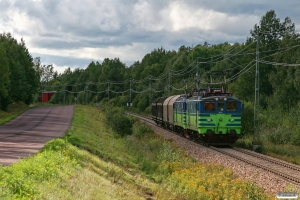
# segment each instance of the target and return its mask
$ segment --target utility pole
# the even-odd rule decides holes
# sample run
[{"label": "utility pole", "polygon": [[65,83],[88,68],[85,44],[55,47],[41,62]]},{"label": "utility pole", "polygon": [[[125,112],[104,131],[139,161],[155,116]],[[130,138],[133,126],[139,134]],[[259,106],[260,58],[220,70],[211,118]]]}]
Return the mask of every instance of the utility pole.
[{"label": "utility pole", "polygon": [[260,38],[259,34],[260,34],[259,30],[259,26],[258,26],[256,38],[257,42],[256,49],[256,63],[255,82],[255,91],[254,110],[254,130],[253,147],[254,152],[259,146],[259,128],[260,130],[259,123],[259,48]]},{"label": "utility pole", "polygon": [[186,79],[183,79],[183,82],[185,86],[184,92],[185,90],[185,94],[187,94],[187,83]]},{"label": "utility pole", "polygon": [[66,92],[66,83],[64,86],[64,103],[65,105]]},{"label": "utility pole", "polygon": [[169,89],[168,92],[168,96],[170,96],[170,91],[171,87],[170,82],[170,69],[169,71],[169,75],[168,79],[169,83],[168,85]]},{"label": "utility pole", "polygon": [[108,90],[107,88],[108,96],[108,100],[110,100],[109,89],[109,81],[108,83]]},{"label": "utility pole", "polygon": [[151,79],[149,77],[149,105],[151,105],[151,80],[150,82]]},{"label": "utility pole", "polygon": [[130,79],[130,96],[129,103],[131,103],[132,91],[132,87],[131,89],[132,84],[131,86],[132,82],[132,79]]},{"label": "utility pole", "polygon": [[86,104],[87,106],[87,101],[88,97],[87,92],[88,94],[88,82],[87,80],[85,89],[86,91]]},{"label": "utility pole", "polygon": [[199,89],[199,83],[198,70],[198,64],[197,62],[197,66],[196,77],[196,88],[198,92]]},{"label": "utility pole", "polygon": [[130,112],[132,103],[131,104],[132,92],[132,87],[131,89],[132,85],[131,86],[132,82],[133,79],[130,79],[130,97],[128,105],[129,109],[129,113]]}]

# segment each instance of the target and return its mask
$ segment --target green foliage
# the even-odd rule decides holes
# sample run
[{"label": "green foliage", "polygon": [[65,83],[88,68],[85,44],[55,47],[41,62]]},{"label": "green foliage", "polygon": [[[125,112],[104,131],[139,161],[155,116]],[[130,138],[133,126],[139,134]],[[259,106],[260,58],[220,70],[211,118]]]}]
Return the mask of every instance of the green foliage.
[{"label": "green foliage", "polygon": [[108,107],[105,112],[106,114],[106,120],[107,124],[111,127],[114,132],[121,136],[130,135],[132,134],[132,129],[133,121],[131,120],[130,119],[121,108],[109,107]]},{"label": "green foliage", "polygon": [[144,110],[146,111],[144,111],[146,115],[150,115],[152,112],[152,105],[150,105]]},{"label": "green foliage", "polygon": [[104,103],[110,106],[117,107],[121,107],[125,108],[127,106],[128,98],[127,96],[119,96],[115,97],[111,99],[106,103]]},{"label": "green foliage", "polygon": [[[8,94],[8,90],[7,86],[8,86],[10,82],[9,75],[9,69],[8,60],[6,56],[6,53],[2,44],[0,43],[0,78],[0,99],[2,98],[6,98]],[[0,109],[2,107],[1,103],[0,105]]]},{"label": "green foliage", "polygon": [[25,104],[22,102],[12,102],[14,103],[9,104],[6,111],[1,111],[0,109],[0,125],[4,124],[12,120],[24,112],[29,109],[29,106]]},{"label": "green foliage", "polygon": [[[300,152],[300,116],[299,105],[291,107],[288,111],[280,107],[271,107],[271,106],[267,109],[260,109],[259,123],[260,125],[259,134],[260,142],[262,153],[272,155],[277,155],[281,159],[299,164]],[[236,144],[238,146],[247,148],[252,149],[253,134],[248,134],[238,140]]]},{"label": "green foliage", "polygon": [[266,139],[271,142],[275,144],[285,144],[289,143],[291,138],[291,134],[292,134],[290,130],[286,129],[283,127],[276,127],[271,129],[267,132],[265,134]]},{"label": "green foliage", "polygon": [[[0,194],[0,199],[38,199],[41,195],[39,191],[40,184],[47,184],[51,187],[50,183],[56,180],[60,180],[61,174],[62,173],[68,174],[70,177],[78,164],[75,159],[76,155],[80,156],[78,150],[73,147],[65,141],[61,139],[57,139],[47,143],[42,152],[26,160],[18,162],[10,167],[2,167],[0,164],[0,184],[2,188],[2,192]],[[70,168],[66,168],[67,165],[73,166],[74,170],[70,172]]]},{"label": "green foliage", "polygon": [[144,135],[144,134],[149,133],[153,133],[153,130],[147,125],[146,124],[139,121],[137,121],[133,124],[132,131],[133,135],[137,138],[141,139]]},{"label": "green foliage", "polygon": [[25,42],[22,38],[19,44],[9,33],[4,33],[0,35],[0,98],[0,109],[5,110],[10,103],[18,101],[22,101],[29,105],[32,102],[33,96],[37,91],[39,84],[39,77],[33,66],[34,66],[32,57],[25,45]]},{"label": "green foliage", "polygon": [[119,114],[117,113],[113,115],[113,119],[112,128],[116,133],[122,136],[128,135],[132,134],[132,129],[131,131],[132,124],[131,120],[124,114]]},{"label": "green foliage", "polygon": [[275,144],[289,144],[299,145],[299,137],[300,125],[299,121],[300,117],[300,112],[297,105],[288,111],[286,111],[283,109],[279,107],[275,108],[271,108],[271,107],[266,110],[263,110],[261,117],[262,125],[262,131],[261,129],[262,135],[262,139],[266,141],[269,141]]},{"label": "green foliage", "polygon": [[142,112],[148,107],[149,103],[149,99],[143,98],[141,98],[137,104],[137,109],[141,112]]},{"label": "green foliage", "polygon": [[289,139],[291,139],[291,143],[300,147],[300,130],[298,129],[296,133],[296,131],[291,134],[291,138]]},{"label": "green foliage", "polygon": [[243,135],[248,134],[253,134],[254,132],[254,127],[253,129],[254,123],[253,119],[254,115],[254,110],[253,103],[251,102],[243,102],[244,104],[244,110],[242,112],[242,133]]}]

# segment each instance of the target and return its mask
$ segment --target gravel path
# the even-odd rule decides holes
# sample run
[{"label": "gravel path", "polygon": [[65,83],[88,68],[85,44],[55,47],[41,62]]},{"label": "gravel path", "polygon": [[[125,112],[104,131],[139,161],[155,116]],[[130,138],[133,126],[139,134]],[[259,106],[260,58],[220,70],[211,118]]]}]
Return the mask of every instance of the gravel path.
[{"label": "gravel path", "polygon": [[63,136],[65,132],[69,127],[73,114],[73,106],[55,106],[51,107],[36,107],[29,110],[16,118],[10,122],[4,125],[0,126],[0,164],[4,165],[8,165],[18,161],[19,158],[24,158],[39,151],[44,145],[48,141],[58,137]]},{"label": "gravel path", "polygon": [[[267,192],[275,195],[276,193],[285,191],[288,185],[290,185],[288,182],[273,174],[267,171],[258,168],[220,153],[208,148],[194,143],[177,135],[171,133],[155,126],[151,124],[149,124],[155,132],[164,137],[171,140],[176,144],[182,148],[185,152],[194,158],[203,163],[216,163],[222,165],[227,168],[233,170],[234,174],[238,176],[240,179],[247,180],[254,182],[263,189]],[[300,192],[300,187],[293,185],[296,191]]]}]

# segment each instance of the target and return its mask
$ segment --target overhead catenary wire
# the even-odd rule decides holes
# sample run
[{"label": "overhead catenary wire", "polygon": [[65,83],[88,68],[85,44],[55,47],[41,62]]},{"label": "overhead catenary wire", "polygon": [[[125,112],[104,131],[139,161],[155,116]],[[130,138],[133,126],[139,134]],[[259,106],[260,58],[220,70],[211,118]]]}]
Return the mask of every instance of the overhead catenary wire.
[{"label": "overhead catenary wire", "polygon": [[[163,74],[157,77],[150,75],[143,79],[139,80],[131,79],[131,83],[135,84],[139,84],[151,81],[161,81],[169,77],[187,77],[192,75],[198,64],[213,64],[221,62],[225,62],[227,60],[233,63],[241,69],[239,72],[230,77],[227,81],[232,81],[236,79],[247,72],[250,72],[253,66],[252,65],[256,60],[251,61],[244,67],[231,59],[235,56],[248,55],[254,55],[254,52],[242,52],[246,50],[249,46],[255,43],[251,43],[238,52],[234,54],[229,54],[229,53],[241,46],[234,47],[225,53],[220,54],[217,56],[209,57],[212,58],[222,57],[222,60],[209,60],[204,62],[199,60],[201,57],[196,58],[195,60],[186,67],[182,69],[178,70],[170,69]],[[300,47],[300,43],[299,45],[288,46],[264,51],[260,51],[261,54],[265,53],[274,52],[273,54],[267,55],[261,58],[259,62],[264,64],[286,66],[299,66],[299,64],[287,63],[281,63],[264,60],[268,57],[274,56],[280,54],[298,47]],[[63,84],[58,83],[58,85],[49,87],[54,89],[56,88],[77,87],[75,88],[81,87],[86,84],[99,86],[108,84],[113,85],[124,85],[130,82],[130,80],[118,81],[107,80],[106,82],[96,82],[88,81],[85,83]],[[89,90],[88,91],[92,93],[101,93],[109,91],[115,93],[124,93],[130,90],[125,90],[120,92],[109,89],[110,90],[106,90],[98,92]],[[217,82],[209,83],[202,80],[200,83],[203,84],[220,84],[223,82]],[[150,90],[138,91],[134,90],[135,93],[139,93],[143,92],[151,91],[155,92],[154,88]],[[61,90],[62,92],[77,93],[81,92],[76,90],[76,92],[72,91],[65,90]],[[167,89],[172,88],[175,90],[183,89],[181,88],[176,88],[170,85]],[[236,68],[227,68],[223,70],[237,69]],[[48,85],[42,85],[41,88],[48,87]],[[161,90],[155,90],[160,92],[167,90],[165,89]],[[264,46],[272,45],[270,43]]]},{"label": "overhead catenary wire", "polygon": [[293,67],[298,66],[300,66],[300,64],[296,64],[282,63],[272,62],[264,60],[260,60],[262,59],[258,60],[258,62],[266,64],[274,65],[287,66]]}]

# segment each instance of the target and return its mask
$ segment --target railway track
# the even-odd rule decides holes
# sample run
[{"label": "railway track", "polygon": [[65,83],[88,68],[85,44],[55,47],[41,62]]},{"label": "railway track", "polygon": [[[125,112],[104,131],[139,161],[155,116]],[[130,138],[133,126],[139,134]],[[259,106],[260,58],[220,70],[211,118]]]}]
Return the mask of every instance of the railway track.
[{"label": "railway track", "polygon": [[[265,170],[273,173],[285,180],[296,185],[300,186],[300,166],[296,165],[274,158],[261,154],[249,150],[233,147],[221,148],[213,146],[209,146],[209,148],[213,150],[221,153],[254,166]],[[151,118],[143,116],[138,114],[128,113],[129,114],[137,117],[153,125],[156,125]],[[167,130],[165,129],[161,128],[165,131]]]},{"label": "railway track", "polygon": [[152,118],[144,116],[139,114],[128,112],[127,113],[127,114],[138,117],[139,118],[151,124],[156,125],[156,124],[152,119]]},{"label": "railway track", "polygon": [[238,148],[219,148],[211,146],[210,147],[210,148],[216,151],[217,151],[234,158],[252,165],[265,170],[271,172],[284,179],[296,185],[300,185],[300,166],[294,165],[290,163],[277,159],[271,157],[256,153],[251,151]]}]

